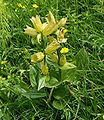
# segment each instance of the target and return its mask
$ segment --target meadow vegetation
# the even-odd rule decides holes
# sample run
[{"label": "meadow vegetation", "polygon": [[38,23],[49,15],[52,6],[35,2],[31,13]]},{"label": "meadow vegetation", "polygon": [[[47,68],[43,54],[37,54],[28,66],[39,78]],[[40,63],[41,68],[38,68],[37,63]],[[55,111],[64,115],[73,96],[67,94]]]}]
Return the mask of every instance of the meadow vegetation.
[{"label": "meadow vegetation", "polygon": [[[0,0],[0,120],[103,120],[104,118],[104,1],[102,0]],[[59,60],[55,63],[51,61],[51,56],[42,58],[42,60],[46,61],[48,66],[49,76],[47,77],[48,72],[40,71],[39,63],[34,63],[36,59],[35,60],[30,57],[36,53],[41,51],[47,55],[46,48],[42,49],[42,45],[47,45],[48,37],[45,36],[46,43],[40,45],[40,44],[36,42],[36,38],[29,36],[24,33],[27,25],[33,28],[33,25],[30,19],[33,16],[39,15],[43,24],[46,20],[45,19],[48,15],[50,10],[54,16],[56,21],[58,21],[63,18],[67,18],[66,24],[64,24],[65,39],[66,37],[68,42],[62,43],[60,48],[58,47],[54,50],[57,51],[58,58],[60,59],[60,49],[63,57],[64,55],[66,60],[69,64],[64,67],[63,60],[61,66]],[[69,48],[64,50],[68,52],[63,55],[63,48]],[[51,36],[56,37],[57,34],[52,34]],[[48,82],[45,85],[44,81]],[[60,69],[61,71],[61,77],[60,77]],[[33,59],[33,63],[31,62]],[[44,65],[46,64],[40,63]]]}]

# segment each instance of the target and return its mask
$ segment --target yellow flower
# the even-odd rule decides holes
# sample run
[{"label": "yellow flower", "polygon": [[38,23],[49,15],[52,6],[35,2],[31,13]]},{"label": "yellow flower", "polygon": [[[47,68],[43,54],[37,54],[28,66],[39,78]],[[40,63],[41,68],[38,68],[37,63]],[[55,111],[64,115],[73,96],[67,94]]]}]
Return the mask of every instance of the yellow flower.
[{"label": "yellow flower", "polygon": [[24,8],[22,9],[26,8],[24,5],[20,8]]},{"label": "yellow flower", "polygon": [[51,14],[50,10],[47,18],[47,23],[43,23],[42,25],[42,23],[39,16],[37,14],[36,17],[33,17],[29,20],[31,20],[33,24],[35,29],[36,29],[36,32],[40,32],[41,33],[45,36],[47,36],[51,34],[58,29],[58,28],[63,26],[64,25],[65,25],[67,18],[63,18],[58,22],[56,22],[54,17],[52,13]]},{"label": "yellow flower", "polygon": [[64,33],[68,32],[68,29],[64,29]]},{"label": "yellow flower", "polygon": [[20,3],[18,3],[17,6],[24,9],[25,8],[27,8],[25,6]]},{"label": "yellow flower", "polygon": [[17,4],[18,7],[22,7],[22,4],[20,3]]},{"label": "yellow flower", "polygon": [[29,35],[32,36],[36,36],[37,34],[36,30],[28,26],[27,27],[25,30],[24,28],[25,32],[24,33]]},{"label": "yellow flower", "polygon": [[54,41],[50,44],[49,44],[45,50],[46,55],[47,54],[50,54],[56,51],[60,46],[60,44],[56,41]]},{"label": "yellow flower", "polygon": [[36,17],[33,17],[29,20],[31,20],[37,32],[41,32],[42,30],[42,23],[39,16],[37,14]]},{"label": "yellow flower", "polygon": [[104,116],[103,114],[103,118],[104,120]]},{"label": "yellow flower", "polygon": [[42,61],[44,57],[44,54],[41,52],[37,52],[39,53],[34,53],[31,58],[31,62],[35,63],[36,62]]},{"label": "yellow flower", "polygon": [[70,50],[69,49],[65,47],[63,48],[62,48],[60,52],[62,53],[66,53]]},{"label": "yellow flower", "polygon": [[40,7],[36,4],[31,5],[35,8],[36,8]]},{"label": "yellow flower", "polygon": [[63,24],[64,26],[67,20],[67,18],[63,18],[58,22],[56,22],[54,17],[52,13],[49,11],[49,14],[47,19],[48,25],[44,28],[43,32],[43,36],[44,34],[46,36],[51,34],[58,29],[58,28],[63,26]]},{"label": "yellow flower", "polygon": [[8,62],[6,61],[1,61],[1,64],[6,64]]},{"label": "yellow flower", "polygon": [[48,73],[48,67],[46,62],[45,64],[43,60],[40,64],[41,66],[41,70],[44,75],[47,75]]}]

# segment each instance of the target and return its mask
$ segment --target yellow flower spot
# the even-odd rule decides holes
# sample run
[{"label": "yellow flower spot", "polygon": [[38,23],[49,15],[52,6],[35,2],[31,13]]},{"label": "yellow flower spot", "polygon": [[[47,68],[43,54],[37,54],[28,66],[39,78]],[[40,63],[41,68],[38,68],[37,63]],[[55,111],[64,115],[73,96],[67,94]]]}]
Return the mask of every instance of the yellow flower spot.
[{"label": "yellow flower spot", "polygon": [[104,116],[103,114],[103,118],[104,120]]},{"label": "yellow flower spot", "polygon": [[6,64],[8,62],[6,61],[1,61],[1,64]]},{"label": "yellow flower spot", "polygon": [[24,5],[20,8],[24,8],[22,9],[26,8]]},{"label": "yellow flower spot", "polygon": [[35,8],[36,8],[40,7],[36,4],[31,5]]},{"label": "yellow flower spot", "polygon": [[24,8],[23,9],[27,7],[25,6],[20,3],[19,3],[16,5],[20,8]]},{"label": "yellow flower spot", "polygon": [[62,53],[66,53],[70,50],[69,49],[65,47],[63,48],[62,48],[60,52]]},{"label": "yellow flower spot", "polygon": [[64,33],[68,32],[68,29],[64,29]]},{"label": "yellow flower spot", "polygon": [[17,4],[18,7],[22,7],[22,4],[20,3]]}]

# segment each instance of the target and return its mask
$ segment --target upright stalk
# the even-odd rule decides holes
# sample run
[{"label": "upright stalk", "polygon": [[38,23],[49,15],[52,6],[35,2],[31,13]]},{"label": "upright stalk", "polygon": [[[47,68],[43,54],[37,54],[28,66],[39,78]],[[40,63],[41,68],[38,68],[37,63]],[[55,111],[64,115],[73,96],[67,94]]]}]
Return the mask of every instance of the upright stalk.
[{"label": "upright stalk", "polygon": [[41,32],[41,38],[43,50],[44,56],[44,66],[46,62],[46,57],[45,53],[44,49],[45,51],[45,44],[43,34]]},{"label": "upright stalk", "polygon": [[[60,67],[60,56],[61,58],[60,53],[60,49],[57,50],[58,60],[58,64]],[[59,67],[59,81],[61,81],[61,69]]]}]

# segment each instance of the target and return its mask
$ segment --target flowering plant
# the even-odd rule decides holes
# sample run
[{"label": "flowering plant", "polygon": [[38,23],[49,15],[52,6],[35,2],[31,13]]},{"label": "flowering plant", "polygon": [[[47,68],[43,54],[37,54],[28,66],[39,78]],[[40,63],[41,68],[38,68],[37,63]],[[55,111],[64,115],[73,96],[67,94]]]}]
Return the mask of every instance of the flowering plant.
[{"label": "flowering plant", "polygon": [[24,33],[31,36],[35,38],[36,42],[40,47],[41,45],[41,49],[40,49],[31,56],[31,61],[32,65],[30,67],[30,73],[34,71],[32,70],[36,71],[34,75],[33,73],[33,77],[29,77],[31,78],[31,85],[38,88],[38,91],[43,88],[45,87],[52,88],[50,93],[49,96],[49,101],[51,98],[53,89],[57,87],[64,82],[70,80],[73,72],[73,68],[74,70],[76,66],[71,63],[68,63],[66,58],[66,54],[70,51],[69,50],[65,45],[67,42],[67,38],[63,37],[65,36],[65,32],[67,31],[63,26],[66,24],[67,18],[62,18],[61,20],[57,21],[55,19],[52,13],[49,11],[48,17],[46,19],[47,22],[44,23],[43,24],[38,15],[35,16],[37,17],[32,17],[30,20],[32,21],[34,28],[27,26]]}]

